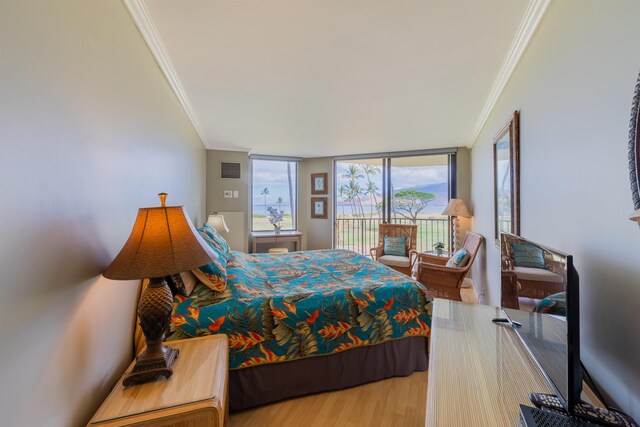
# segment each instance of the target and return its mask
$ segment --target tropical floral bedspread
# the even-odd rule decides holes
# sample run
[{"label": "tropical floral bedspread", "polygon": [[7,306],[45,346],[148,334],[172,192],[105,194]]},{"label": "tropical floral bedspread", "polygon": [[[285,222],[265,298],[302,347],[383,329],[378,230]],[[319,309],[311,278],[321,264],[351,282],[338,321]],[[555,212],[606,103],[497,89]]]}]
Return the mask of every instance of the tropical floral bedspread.
[{"label": "tropical floral bedspread", "polygon": [[409,336],[429,336],[431,305],[423,286],[406,276],[354,252],[342,250],[321,250],[272,255],[231,252],[227,266],[227,286],[225,292],[216,292],[199,283],[189,297],[177,295],[174,300],[172,327],[174,331],[169,340],[219,333],[227,334],[229,338],[231,369],[334,353],[356,347],[370,345]]}]

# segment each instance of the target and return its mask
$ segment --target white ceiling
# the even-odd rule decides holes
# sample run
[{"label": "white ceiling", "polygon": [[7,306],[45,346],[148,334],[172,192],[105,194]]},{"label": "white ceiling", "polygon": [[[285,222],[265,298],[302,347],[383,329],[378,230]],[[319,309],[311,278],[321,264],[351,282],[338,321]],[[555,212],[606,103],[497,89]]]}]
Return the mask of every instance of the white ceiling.
[{"label": "white ceiling", "polygon": [[249,151],[253,153],[308,157],[463,146],[473,143],[476,125],[527,10],[528,0],[445,0],[439,1],[365,0],[244,0],[201,1],[195,0],[145,0],[144,4],[183,90],[191,116],[207,148]]}]

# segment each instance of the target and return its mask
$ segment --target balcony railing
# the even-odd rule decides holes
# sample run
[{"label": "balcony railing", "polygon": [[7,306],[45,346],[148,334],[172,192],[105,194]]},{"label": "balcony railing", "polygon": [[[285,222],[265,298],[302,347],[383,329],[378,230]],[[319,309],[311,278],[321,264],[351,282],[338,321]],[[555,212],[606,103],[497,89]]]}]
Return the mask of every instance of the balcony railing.
[{"label": "balcony railing", "polygon": [[[354,251],[367,256],[370,256],[370,249],[377,246],[379,225],[382,220],[381,218],[336,218],[336,234],[335,247]],[[422,218],[414,220],[406,218],[398,218],[391,221],[392,223],[409,224],[418,224],[417,246],[417,250],[421,252],[433,249],[433,245],[439,241],[443,242],[446,246],[445,250],[451,250],[451,225],[448,217]]]}]

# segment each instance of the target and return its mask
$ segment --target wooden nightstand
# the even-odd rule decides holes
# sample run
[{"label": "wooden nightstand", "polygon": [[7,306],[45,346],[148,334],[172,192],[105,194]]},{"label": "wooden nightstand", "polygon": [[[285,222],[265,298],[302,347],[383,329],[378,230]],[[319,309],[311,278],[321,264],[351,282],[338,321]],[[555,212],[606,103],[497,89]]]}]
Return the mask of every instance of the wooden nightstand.
[{"label": "wooden nightstand", "polygon": [[170,346],[180,349],[179,356],[173,365],[174,375],[167,380],[135,385],[128,388],[122,387],[122,377],[87,426],[95,427],[149,426],[166,427],[221,427],[225,425],[228,414],[228,346],[227,335],[216,335],[169,342]]}]

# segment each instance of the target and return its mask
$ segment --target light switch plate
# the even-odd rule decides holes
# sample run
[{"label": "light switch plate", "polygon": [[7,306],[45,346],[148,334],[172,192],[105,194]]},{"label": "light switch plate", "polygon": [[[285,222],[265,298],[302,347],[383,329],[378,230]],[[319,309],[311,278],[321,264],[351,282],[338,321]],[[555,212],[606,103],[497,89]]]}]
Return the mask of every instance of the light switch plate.
[{"label": "light switch plate", "polygon": [[235,190],[233,192],[233,198],[239,198],[239,191]]},{"label": "light switch plate", "polygon": [[232,198],[233,194],[234,193],[230,190],[224,190],[224,198]]}]

